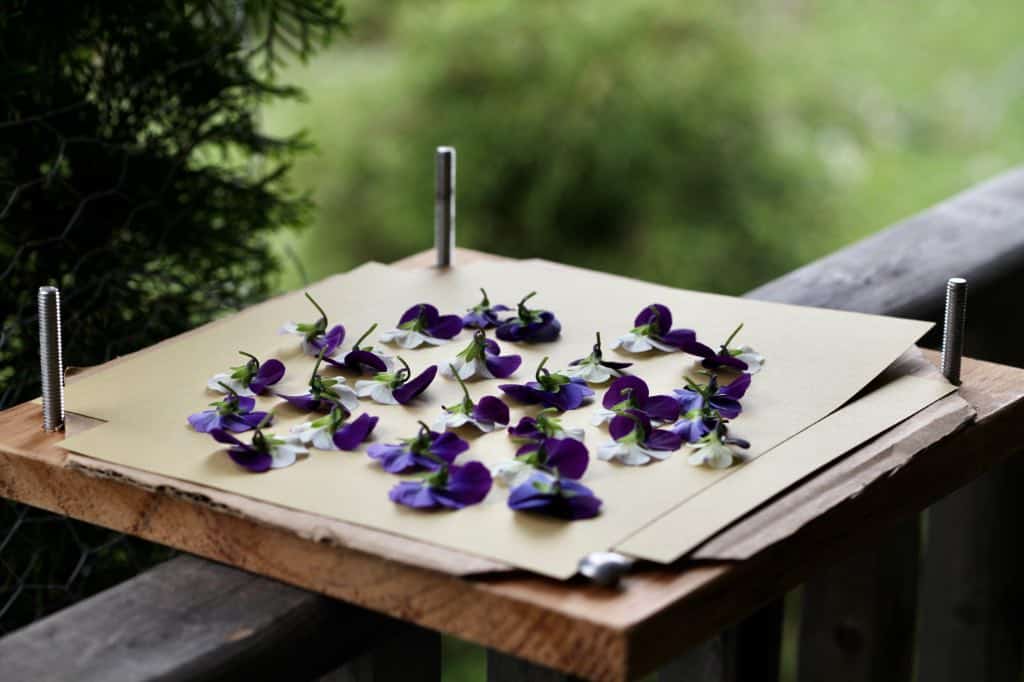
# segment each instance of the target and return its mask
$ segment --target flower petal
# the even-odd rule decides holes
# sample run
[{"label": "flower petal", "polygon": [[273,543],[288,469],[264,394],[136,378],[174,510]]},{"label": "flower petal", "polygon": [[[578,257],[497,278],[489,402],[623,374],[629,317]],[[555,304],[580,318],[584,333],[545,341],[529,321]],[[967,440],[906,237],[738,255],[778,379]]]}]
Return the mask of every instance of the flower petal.
[{"label": "flower petal", "polygon": [[457,335],[462,329],[462,319],[456,315],[445,315],[439,317],[435,322],[426,326],[425,330],[432,336],[439,339],[451,339]]},{"label": "flower petal", "polygon": [[406,446],[397,444],[378,444],[371,444],[367,449],[367,456],[379,462],[384,470],[390,473],[401,473],[419,468],[416,459]]},{"label": "flower petal", "polygon": [[682,437],[678,434],[666,429],[654,429],[649,434],[644,444],[645,449],[656,451],[674,451],[679,449],[682,444]]},{"label": "flower petal", "polygon": [[673,422],[679,417],[679,405],[675,398],[665,395],[658,395],[652,396],[642,405],[641,409],[650,417],[655,420],[666,422]]},{"label": "flower petal", "polygon": [[545,443],[545,450],[547,454],[547,464],[558,470],[561,476],[572,479],[578,479],[582,477],[589,465],[589,457],[587,449],[580,441],[572,439],[548,439]]},{"label": "flower petal", "polygon": [[664,304],[653,303],[644,308],[636,317],[634,321],[634,327],[638,327],[650,325],[654,334],[660,336],[668,333],[672,326],[673,319],[670,311]]},{"label": "flower petal", "polygon": [[416,397],[423,393],[435,378],[437,371],[437,365],[432,365],[422,372],[416,377],[410,380],[393,390],[393,397],[400,403],[404,405],[409,403]]},{"label": "flower petal", "polygon": [[453,462],[459,454],[463,453],[469,449],[469,444],[451,431],[447,431],[438,435],[434,440],[429,449],[431,453],[449,463]]},{"label": "flower petal", "polygon": [[481,502],[488,494],[492,486],[493,481],[489,470],[482,464],[476,461],[472,461],[462,466],[455,465],[449,466],[448,482],[444,489],[434,490],[434,495],[438,502],[447,507],[457,509]]},{"label": "flower petal", "polygon": [[647,402],[649,395],[649,389],[646,383],[642,378],[635,376],[625,376],[616,379],[606,391],[602,399],[602,404],[605,408],[610,409],[628,399],[635,405],[641,408]]},{"label": "flower petal", "polygon": [[485,396],[478,401],[473,410],[473,417],[478,420],[490,422],[497,425],[504,426],[508,424],[510,420],[510,414],[508,406],[499,398],[492,396]]},{"label": "flower petal", "polygon": [[261,364],[255,376],[250,383],[250,389],[257,394],[262,394],[266,388],[279,382],[283,377],[286,371],[285,365],[280,361],[276,359],[269,359]]},{"label": "flower petal", "polygon": [[228,454],[235,463],[253,473],[262,473],[271,470],[273,460],[271,456],[267,453],[256,450],[250,447],[233,447],[228,450]]},{"label": "flower petal", "polygon": [[488,370],[493,378],[498,378],[503,379],[509,377],[518,370],[522,362],[521,356],[516,354],[503,356],[485,353],[484,361]]},{"label": "flower petal", "polygon": [[222,418],[216,409],[209,409],[188,416],[187,420],[194,430],[201,433],[209,433],[218,428],[222,427],[221,422]]},{"label": "flower petal", "polygon": [[359,417],[338,429],[333,436],[333,443],[338,449],[348,451],[354,450],[369,437],[378,422],[378,417],[363,412]]},{"label": "flower petal", "polygon": [[395,485],[389,492],[389,499],[396,503],[413,508],[424,509],[437,507],[438,505],[431,490],[420,481],[404,481]]}]

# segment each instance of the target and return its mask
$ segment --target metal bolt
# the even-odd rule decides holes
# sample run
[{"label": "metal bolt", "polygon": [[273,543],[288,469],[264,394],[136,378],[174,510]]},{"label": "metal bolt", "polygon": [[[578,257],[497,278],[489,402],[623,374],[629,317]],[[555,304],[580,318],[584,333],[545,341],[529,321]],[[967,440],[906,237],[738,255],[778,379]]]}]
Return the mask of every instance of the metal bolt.
[{"label": "metal bolt", "polygon": [[456,153],[453,147],[442,146],[437,148],[435,158],[435,214],[434,218],[436,261],[437,267],[449,267],[453,265],[455,245],[455,193]]},{"label": "metal bolt", "polygon": [[593,552],[583,557],[579,562],[578,569],[581,574],[599,585],[611,587],[617,585],[622,576],[630,570],[634,564],[633,559],[614,552]]},{"label": "metal bolt", "polygon": [[967,283],[964,278],[956,277],[948,279],[946,291],[944,323],[942,341],[942,353],[941,370],[943,375],[954,385],[960,385],[961,362],[963,357],[965,328],[967,289]]},{"label": "metal bolt", "polygon": [[51,286],[42,286],[38,291],[39,344],[41,380],[43,407],[43,426],[46,431],[60,431],[64,425],[64,393],[60,296],[58,288]]}]

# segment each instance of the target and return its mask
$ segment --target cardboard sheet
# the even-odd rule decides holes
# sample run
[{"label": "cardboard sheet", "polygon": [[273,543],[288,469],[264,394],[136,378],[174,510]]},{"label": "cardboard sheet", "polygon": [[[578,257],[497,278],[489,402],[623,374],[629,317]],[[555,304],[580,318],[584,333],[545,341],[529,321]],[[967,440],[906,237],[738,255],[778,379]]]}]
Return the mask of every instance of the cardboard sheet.
[{"label": "cardboard sheet", "polygon": [[[744,400],[745,413],[733,423],[735,433],[752,441],[749,464],[720,473],[687,465],[683,449],[667,461],[633,469],[593,459],[584,480],[605,502],[604,514],[594,520],[571,523],[511,512],[505,505],[506,492],[497,486],[484,503],[455,513],[423,513],[395,506],[386,497],[398,478],[380,471],[364,453],[318,452],[288,468],[257,476],[237,468],[210,437],[190,431],[184,419],[215,398],[204,390],[207,377],[239,361],[236,349],[283,360],[289,368],[281,392],[302,393],[314,360],[301,354],[296,337],[276,334],[284,320],[309,321],[317,316],[299,293],[282,297],[72,384],[67,394],[68,410],[110,422],[64,442],[66,448],[81,454],[226,490],[289,507],[356,523],[502,561],[557,578],[570,577],[583,554],[619,545],[666,514],[715,483],[726,497],[721,502],[739,515],[751,509],[749,496],[728,494],[730,477],[775,448],[840,407],[929,329],[929,323],[767,303],[680,290],[538,261],[476,264],[447,271],[401,271],[372,263],[309,288],[335,322],[346,324],[347,346],[375,321],[385,330],[412,304],[431,301],[445,312],[459,312],[479,301],[478,287],[486,287],[493,301],[512,305],[532,289],[539,292],[530,304],[554,310],[564,325],[560,341],[532,346],[502,343],[503,352],[522,354],[524,365],[510,381],[526,381],[545,354],[554,370],[589,352],[597,329],[608,343],[631,327],[636,312],[653,301],[670,306],[677,326],[694,327],[708,345],[718,345],[739,322],[746,323],[740,341],[754,346],[769,359]],[[443,405],[459,400],[458,384],[440,377],[414,406],[400,407],[363,402],[366,411],[381,417],[374,440],[385,443],[414,435],[418,419],[431,423]],[[627,356],[655,394],[683,385],[683,373],[694,369],[693,360],[679,353]],[[459,460],[478,459],[491,466],[512,457],[514,449],[504,431],[480,436],[468,430],[471,451]],[[907,395],[889,394],[862,424],[864,432],[878,433],[927,403],[912,406]],[[447,345],[400,352],[416,372],[431,364],[447,362],[469,342],[468,331]],[[594,405],[565,414],[565,425],[586,427],[590,452],[608,438],[606,429],[589,426]],[[260,409],[274,408],[278,418],[274,432],[283,432],[306,417],[274,398],[260,398]],[[696,517],[689,521],[691,535],[708,537],[722,527],[721,519]],[[472,396],[500,395],[495,380],[471,383]],[[818,467],[844,452],[840,449],[814,452]],[[513,422],[537,409],[512,405]],[[912,396],[921,403],[939,398],[937,390]],[[781,475],[770,485],[786,486]]]}]

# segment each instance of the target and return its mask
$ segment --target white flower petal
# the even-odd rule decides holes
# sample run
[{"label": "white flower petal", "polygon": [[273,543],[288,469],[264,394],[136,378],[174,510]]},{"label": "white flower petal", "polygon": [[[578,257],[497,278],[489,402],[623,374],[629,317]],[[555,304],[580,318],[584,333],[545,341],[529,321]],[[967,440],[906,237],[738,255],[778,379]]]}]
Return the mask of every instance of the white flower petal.
[{"label": "white flower petal", "polygon": [[256,396],[254,392],[232,377],[227,373],[218,373],[212,377],[208,382],[207,387],[214,392],[226,394],[228,392],[218,383],[223,383],[241,396],[251,397]]},{"label": "white flower petal", "polygon": [[475,426],[483,433],[489,433],[495,430],[496,426],[495,422],[487,420],[472,419],[468,420]]},{"label": "white flower petal", "polygon": [[742,346],[740,349],[741,352],[736,357],[748,365],[746,373],[751,374],[756,374],[762,369],[765,362],[765,357],[748,346]]},{"label": "white flower petal", "polygon": [[650,338],[646,336],[635,334],[631,332],[622,336],[613,344],[612,348],[618,348],[620,345],[624,350],[635,353],[640,353],[649,351],[654,347]]},{"label": "white flower petal", "polygon": [[578,428],[572,428],[570,429],[564,429],[559,431],[558,437],[563,438],[570,438],[584,443],[585,433],[584,429]]},{"label": "white flower petal", "polygon": [[676,352],[678,349],[675,347],[652,338],[647,338],[650,345],[659,350],[663,352]]},{"label": "white flower petal", "polygon": [[312,437],[312,444],[314,448],[322,450],[336,450],[338,449],[333,440],[333,434],[330,433],[327,428],[322,428],[316,430]]},{"label": "white flower petal", "polygon": [[[354,390],[348,386],[343,384],[336,384],[330,387],[330,392],[335,395],[341,405],[351,413],[359,409],[359,394]],[[374,382],[379,384],[381,382]]]},{"label": "white flower petal", "polygon": [[397,339],[405,336],[407,330],[395,329],[385,331],[380,335],[379,340],[385,343],[391,343]]},{"label": "white flower petal", "polygon": [[598,426],[607,422],[610,422],[613,418],[617,416],[617,413],[603,407],[599,407],[594,412],[591,419],[591,425]]},{"label": "white flower petal", "polygon": [[495,468],[493,474],[497,483],[506,487],[514,487],[525,481],[533,471],[533,467],[517,460],[510,460],[499,463]]},{"label": "white flower petal", "polygon": [[399,405],[398,401],[394,398],[392,389],[385,382],[372,382],[375,384],[369,392],[369,396],[376,402],[380,404],[395,405]]},{"label": "white flower petal", "polygon": [[727,468],[732,465],[734,458],[734,454],[731,448],[724,444],[717,442],[708,442],[699,444],[688,458],[688,463],[695,466],[706,466],[713,469],[722,469]]},{"label": "white flower petal", "polygon": [[355,390],[358,397],[370,397],[373,391],[381,382],[374,380],[357,380],[355,384]]},{"label": "white flower petal", "polygon": [[447,429],[455,429],[460,427],[471,421],[470,417],[463,413],[452,413],[444,409],[435,422],[433,427],[435,431],[443,431]]},{"label": "white flower petal", "polygon": [[305,335],[299,331],[295,322],[287,322],[280,328],[279,333],[282,334],[292,334]]},{"label": "white flower petal", "polygon": [[626,452],[616,458],[623,464],[629,466],[640,466],[646,464],[651,460],[650,451],[637,445],[632,445],[626,449]]},{"label": "white flower petal", "polygon": [[282,468],[290,466],[295,463],[298,455],[308,454],[308,450],[304,447],[293,442],[287,442],[270,447],[270,455],[272,459],[271,468]]},{"label": "white flower petal", "polygon": [[597,458],[604,461],[610,461],[625,453],[626,447],[615,441],[610,441],[599,446],[596,453]]}]

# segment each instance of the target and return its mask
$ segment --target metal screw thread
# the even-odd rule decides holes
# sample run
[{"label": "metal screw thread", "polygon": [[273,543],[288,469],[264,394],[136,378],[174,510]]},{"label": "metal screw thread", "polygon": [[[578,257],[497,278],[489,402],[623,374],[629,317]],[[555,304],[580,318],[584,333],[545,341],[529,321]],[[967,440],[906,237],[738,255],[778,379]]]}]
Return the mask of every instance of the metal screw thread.
[{"label": "metal screw thread", "polygon": [[961,366],[964,348],[967,290],[967,282],[964,278],[955,277],[948,280],[946,290],[945,310],[942,343],[942,373],[953,385],[960,385]]},{"label": "metal screw thread", "polygon": [[435,158],[435,213],[434,217],[436,265],[440,267],[448,267],[453,265],[455,245],[455,191],[456,153],[453,147],[442,146],[437,148]]},{"label": "metal screw thread", "polygon": [[38,291],[39,346],[43,412],[43,426],[46,431],[56,431],[63,428],[64,420],[64,393],[60,295],[58,288],[51,286],[42,286]]}]

